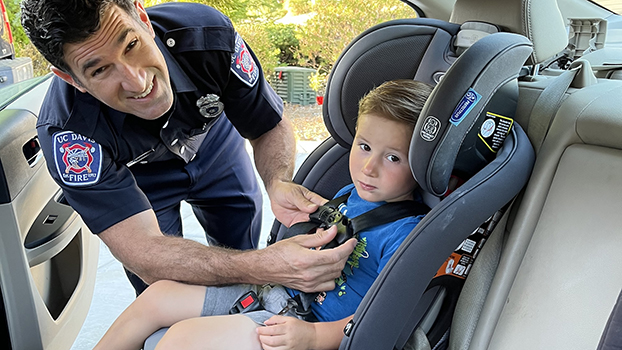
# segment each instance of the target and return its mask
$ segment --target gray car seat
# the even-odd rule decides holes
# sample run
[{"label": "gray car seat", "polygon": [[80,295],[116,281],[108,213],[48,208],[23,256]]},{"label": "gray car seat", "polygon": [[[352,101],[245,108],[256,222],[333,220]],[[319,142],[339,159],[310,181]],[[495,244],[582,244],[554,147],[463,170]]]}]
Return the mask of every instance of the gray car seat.
[{"label": "gray car seat", "polygon": [[[615,80],[595,79],[589,64],[583,62],[582,67],[551,116],[540,114],[536,104],[562,71],[548,69],[538,73],[537,69],[519,83],[520,95],[516,120],[528,131],[529,139],[540,145],[534,170],[522,197],[514,203],[507,225],[499,225],[499,251],[491,264],[475,264],[459,300],[452,327],[449,349],[578,349],[596,349],[622,284],[621,263],[617,249],[621,245],[620,222],[616,209],[620,207],[621,177],[620,111],[622,107],[622,84]],[[511,30],[528,36],[534,44],[534,53],[530,58],[530,64],[543,66],[567,45],[566,28],[555,1],[512,1],[508,2],[457,0],[451,21],[470,19],[491,21]]]},{"label": "gray car seat", "polygon": [[[334,65],[327,86],[323,108],[324,121],[331,136],[310,154],[297,172],[294,181],[301,184],[326,198],[330,198],[341,188],[351,182],[348,166],[349,149],[353,139],[359,99],[370,90],[388,80],[399,79],[414,79],[434,85],[438,82],[457,57],[452,46],[452,40],[460,29],[459,25],[432,19],[418,18],[389,21],[370,28],[352,41],[340,56]],[[273,225],[269,243],[281,238],[286,228],[277,221]]]},{"label": "gray car seat", "polygon": [[[434,207],[399,248],[366,295],[346,330],[340,349],[402,349],[427,310],[429,303],[423,296],[434,274],[454,249],[483,222],[510,201],[521,189],[529,177],[535,156],[530,143],[519,125],[515,124],[495,159]],[[487,36],[476,43],[457,60],[434,90],[423,110],[414,132],[410,155],[411,168],[422,189],[428,193],[441,197],[447,189],[450,176],[455,169],[457,155],[466,156],[461,150],[469,139],[469,134],[478,133],[483,122],[481,115],[489,108],[489,103],[500,88],[516,78],[524,62],[531,53],[531,44],[526,38],[513,34],[499,33]],[[463,106],[464,98],[475,90],[482,98],[461,120],[456,111]]]}]

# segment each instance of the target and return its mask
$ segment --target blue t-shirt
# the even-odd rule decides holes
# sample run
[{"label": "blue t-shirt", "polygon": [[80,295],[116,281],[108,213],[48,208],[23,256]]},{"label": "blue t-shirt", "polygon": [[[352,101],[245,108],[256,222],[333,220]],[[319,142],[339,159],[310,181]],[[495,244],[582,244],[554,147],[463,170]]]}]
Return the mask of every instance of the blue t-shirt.
[{"label": "blue t-shirt", "polygon": [[[425,215],[414,217],[408,217],[386,224],[374,227],[359,233],[358,244],[349,258],[343,271],[342,276],[336,280],[336,288],[325,293],[321,293],[311,307],[313,312],[319,321],[326,322],[339,320],[354,314],[362,299],[393,254],[404,240]],[[336,194],[335,198],[352,191],[345,205],[340,205],[340,211],[349,218],[353,218],[385,204],[387,202],[370,202],[361,198],[352,184],[345,187]]]}]

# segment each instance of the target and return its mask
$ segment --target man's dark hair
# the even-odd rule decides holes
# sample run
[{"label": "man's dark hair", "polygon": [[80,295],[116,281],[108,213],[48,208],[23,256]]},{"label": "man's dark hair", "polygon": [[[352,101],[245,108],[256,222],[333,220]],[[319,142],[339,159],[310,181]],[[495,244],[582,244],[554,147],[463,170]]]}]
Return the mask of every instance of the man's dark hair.
[{"label": "man's dark hair", "polygon": [[77,43],[85,40],[96,32],[101,27],[101,17],[111,5],[116,5],[132,16],[137,17],[133,0],[23,0],[21,4],[21,20],[23,28],[31,41],[40,53],[55,67],[71,75],[75,78],[64,58],[63,45],[70,43]]}]

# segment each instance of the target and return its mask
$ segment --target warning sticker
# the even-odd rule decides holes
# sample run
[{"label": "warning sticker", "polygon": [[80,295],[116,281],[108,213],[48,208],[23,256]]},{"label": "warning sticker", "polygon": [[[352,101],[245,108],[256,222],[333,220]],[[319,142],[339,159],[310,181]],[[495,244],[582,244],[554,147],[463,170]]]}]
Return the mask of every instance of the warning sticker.
[{"label": "warning sticker", "polygon": [[495,225],[490,225],[492,217],[491,217],[466,238],[447,259],[439,269],[434,277],[444,276],[445,275],[457,277],[464,280],[467,276],[475,260]]},{"label": "warning sticker", "polygon": [[498,114],[487,112],[486,115],[486,119],[480,128],[478,136],[482,140],[489,150],[495,153],[500,149],[505,139],[510,131],[513,124],[513,119],[508,117],[502,116]]}]

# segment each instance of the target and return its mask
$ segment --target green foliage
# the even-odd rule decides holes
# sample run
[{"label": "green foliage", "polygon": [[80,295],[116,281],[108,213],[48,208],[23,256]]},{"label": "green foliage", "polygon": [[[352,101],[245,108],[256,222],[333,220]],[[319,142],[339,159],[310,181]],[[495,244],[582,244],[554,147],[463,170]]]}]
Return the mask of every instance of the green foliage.
[{"label": "green foliage", "polygon": [[344,49],[354,38],[365,30],[376,24],[393,19],[414,17],[417,13],[399,0],[374,1],[362,0],[337,1],[333,0],[316,0],[313,9],[316,15],[309,19],[299,34],[300,42],[299,55],[306,60],[308,66],[318,69],[328,71]]},{"label": "green foliage", "polygon": [[[182,2],[192,2],[205,4],[213,7],[219,10],[229,17],[235,23],[240,21],[255,20],[259,20],[269,22],[273,21],[284,16],[286,11],[283,7],[282,1],[278,0],[185,0]],[[168,0],[144,0],[145,7],[152,6],[158,4],[168,2],[177,2],[177,0],[172,1]]]},{"label": "green foliage", "polygon": [[312,11],[312,7],[313,7],[312,1],[306,0],[288,0],[288,4],[290,13],[293,15],[298,15],[308,13]]},{"label": "green foliage", "polygon": [[20,12],[20,0],[6,0],[4,1],[12,32],[14,41],[14,43],[18,43],[23,45],[28,44],[29,40],[24,31],[21,25]]},{"label": "green foliage", "polygon": [[[316,69],[318,73],[311,77],[312,88],[321,94],[325,86],[327,77],[333,64],[346,46],[359,34],[375,24],[392,19],[414,17],[417,13],[399,0],[370,1],[366,0],[182,0],[206,4],[217,8],[230,18],[239,32],[256,54],[268,77],[275,67],[285,65],[298,65]],[[31,56],[35,65],[35,71],[48,72],[48,65],[33,48],[21,27],[19,15],[19,0],[5,0],[14,38],[17,56]],[[285,16],[288,10],[291,15],[311,14],[310,19],[301,24],[276,24],[275,21]],[[143,0],[146,7],[172,0]]]},{"label": "green foliage", "polygon": [[279,65],[288,65],[293,66],[298,64],[297,55],[296,53],[299,48],[299,41],[296,36],[296,33],[298,29],[296,25],[290,24],[276,24],[272,24],[266,25],[265,29],[271,44],[274,49],[278,50],[278,59]]}]

